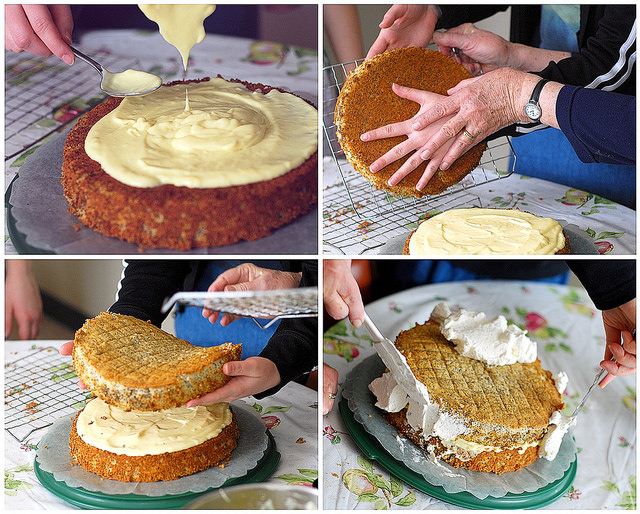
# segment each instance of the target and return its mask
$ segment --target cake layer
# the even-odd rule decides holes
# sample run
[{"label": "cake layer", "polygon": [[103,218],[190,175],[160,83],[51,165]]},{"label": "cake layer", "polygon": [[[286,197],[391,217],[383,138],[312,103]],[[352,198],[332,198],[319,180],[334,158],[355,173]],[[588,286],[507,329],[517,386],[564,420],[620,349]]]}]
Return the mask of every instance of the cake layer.
[{"label": "cake layer", "polygon": [[134,456],[120,455],[94,447],[84,441],[78,433],[77,426],[78,413],[72,424],[69,443],[71,455],[75,462],[84,469],[106,478],[131,482],[153,482],[163,480],[172,480],[198,472],[217,465],[223,466],[229,459],[233,450],[237,445],[239,431],[235,414],[230,424],[225,427],[218,435],[196,446],[183,450],[155,455]]},{"label": "cake layer", "polygon": [[88,321],[76,333],[73,350],[74,367],[79,377],[94,394],[108,403],[126,410],[140,410],[153,411],[181,406],[191,399],[196,398],[224,385],[229,379],[222,372],[222,367],[225,362],[241,359],[241,345],[229,343],[214,347],[198,347],[177,338],[148,323],[131,316],[105,312]]},{"label": "cake layer", "polygon": [[365,61],[349,75],[341,90],[335,110],[335,121],[338,132],[338,139],[348,161],[359,172],[377,188],[389,191],[395,194],[420,197],[439,193],[459,181],[477,166],[486,145],[482,143],[475,146],[457,160],[445,171],[438,170],[423,189],[418,192],[416,185],[426,167],[426,162],[421,164],[397,185],[389,187],[388,180],[413,153],[389,164],[377,173],[371,173],[369,167],[373,162],[404,140],[406,135],[366,142],[359,139],[363,133],[388,124],[407,120],[417,114],[420,108],[419,104],[397,96],[392,90],[392,83],[445,95],[448,90],[471,75],[460,65],[440,52],[419,48],[403,48],[385,52]]},{"label": "cake layer", "polygon": [[[146,247],[161,247],[181,250],[228,245],[243,240],[255,240],[270,235],[273,230],[286,224],[309,211],[317,201],[317,151],[298,166],[279,177],[250,184],[215,188],[193,188],[170,185],[143,188],[130,186],[115,179],[106,173],[99,164],[88,156],[85,150],[85,142],[88,132],[96,123],[120,104],[120,98],[109,98],[80,119],[68,135],[64,151],[62,182],[70,213],[78,217],[83,224],[109,237],[114,237]],[[259,91],[266,94],[275,89],[266,85],[230,80],[243,85],[250,91]],[[162,87],[173,87],[185,82],[176,82]],[[202,82],[198,80],[187,83]]]},{"label": "cake layer", "polygon": [[558,222],[550,218],[543,218],[520,210],[497,209],[465,208],[451,210],[426,218],[407,238],[403,251],[404,255],[545,255],[570,253],[570,246],[565,233]]}]

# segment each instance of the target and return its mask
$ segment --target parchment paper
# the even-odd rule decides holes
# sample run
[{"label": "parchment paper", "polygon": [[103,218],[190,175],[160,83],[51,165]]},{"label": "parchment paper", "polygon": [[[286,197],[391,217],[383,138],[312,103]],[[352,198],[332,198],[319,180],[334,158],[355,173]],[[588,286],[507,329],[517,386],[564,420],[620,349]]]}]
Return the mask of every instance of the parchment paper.
[{"label": "parchment paper", "polygon": [[466,491],[483,500],[486,496],[501,497],[509,493],[519,494],[525,491],[532,492],[561,478],[576,457],[576,449],[572,432],[565,436],[556,460],[550,461],[540,458],[530,465],[515,472],[509,472],[499,475],[451,467],[442,461],[435,465],[420,448],[403,436],[385,419],[374,405],[375,397],[368,389],[368,384],[384,372],[385,366],[376,354],[367,358],[350,373],[345,382],[343,393],[357,421],[361,423],[368,432],[375,437],[391,456],[405,464],[408,468],[424,477],[430,484],[443,487],[446,492],[455,493]]},{"label": "parchment paper", "polygon": [[[222,255],[237,254],[317,254],[317,208],[312,208],[311,212],[278,229],[270,236],[254,241],[245,241],[222,247],[190,250],[185,252],[168,249],[142,249],[138,245],[107,237],[85,226],[68,212],[68,203],[64,197],[61,181],[62,156],[68,130],[44,144],[26,159],[13,186],[9,202],[12,208],[11,213],[16,219],[16,227],[26,238],[27,244],[37,249],[50,251],[57,254],[116,254],[120,255],[157,254],[218,254]],[[223,216],[225,213],[212,213],[211,216]]]},{"label": "parchment paper", "polygon": [[125,482],[103,478],[76,465],[72,465],[72,458],[69,451],[69,437],[73,416],[65,416],[55,421],[42,438],[38,446],[36,458],[42,470],[53,474],[55,479],[71,487],[81,487],[86,490],[115,495],[135,494],[155,497],[205,491],[222,486],[228,479],[245,476],[249,470],[254,469],[266,450],[268,441],[265,426],[250,408],[239,402],[231,405],[237,417],[240,434],[237,447],[233,452],[231,458],[224,468],[213,467],[201,472],[175,480],[148,483],[142,482]]}]

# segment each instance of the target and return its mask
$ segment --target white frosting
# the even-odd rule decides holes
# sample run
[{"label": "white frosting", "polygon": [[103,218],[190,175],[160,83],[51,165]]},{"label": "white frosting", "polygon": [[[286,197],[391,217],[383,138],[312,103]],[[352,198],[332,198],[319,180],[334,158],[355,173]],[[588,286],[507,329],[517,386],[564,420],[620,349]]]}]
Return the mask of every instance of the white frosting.
[{"label": "white frosting", "polygon": [[[452,313],[440,322],[440,329],[445,338],[455,344],[455,350],[463,356],[485,362],[490,365],[507,365],[519,362],[524,363],[534,362],[537,357],[537,344],[527,337],[527,332],[512,324],[510,326],[504,316],[498,316],[492,319],[487,319],[484,313],[468,311],[462,309],[458,312]],[[446,310],[438,305],[432,314],[432,319],[441,319]]]},{"label": "white frosting", "polygon": [[397,382],[391,374],[387,372],[370,383],[369,388],[379,401],[375,405],[379,408],[388,412],[395,413],[403,409],[407,404],[409,398],[405,391]]},{"label": "white frosting", "polygon": [[569,379],[565,371],[560,371],[557,373],[552,375],[552,378],[558,391],[561,395],[565,392]]},{"label": "white frosting", "polygon": [[538,454],[548,460],[554,460],[560,448],[564,436],[570,428],[576,424],[576,418],[572,419],[569,417],[561,414],[560,411],[556,411],[551,416],[549,422],[550,424],[541,442]]}]

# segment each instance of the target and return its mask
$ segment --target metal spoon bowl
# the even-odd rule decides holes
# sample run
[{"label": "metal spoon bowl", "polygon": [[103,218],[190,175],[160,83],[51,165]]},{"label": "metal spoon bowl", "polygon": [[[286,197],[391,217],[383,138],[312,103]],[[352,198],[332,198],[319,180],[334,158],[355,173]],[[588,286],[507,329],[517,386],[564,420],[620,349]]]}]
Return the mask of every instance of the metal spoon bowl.
[{"label": "metal spoon bowl", "polygon": [[[80,59],[93,67],[102,77],[100,87],[102,91],[111,96],[120,97],[139,96],[148,94],[158,89],[162,84],[162,79],[156,75],[135,70],[126,70],[126,72],[116,73],[110,72],[99,63],[90,57],[83,53],[73,47],[70,47],[76,56]],[[114,78],[127,72],[133,72],[138,74],[147,76],[148,82],[144,87],[130,90],[116,89],[113,86]]]}]

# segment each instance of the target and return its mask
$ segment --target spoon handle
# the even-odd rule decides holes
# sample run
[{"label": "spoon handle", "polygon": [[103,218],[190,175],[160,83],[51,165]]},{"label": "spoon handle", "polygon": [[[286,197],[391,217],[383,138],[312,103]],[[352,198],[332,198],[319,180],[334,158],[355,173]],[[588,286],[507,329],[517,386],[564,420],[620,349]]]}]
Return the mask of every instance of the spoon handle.
[{"label": "spoon handle", "polygon": [[87,63],[93,67],[101,74],[102,74],[104,70],[103,68],[99,63],[75,48],[71,46],[70,47],[75,55],[79,58]]}]

